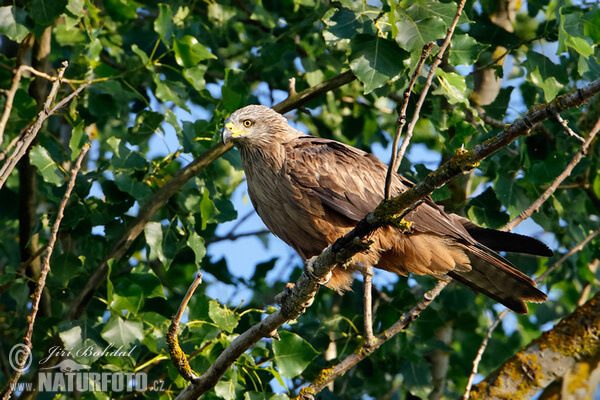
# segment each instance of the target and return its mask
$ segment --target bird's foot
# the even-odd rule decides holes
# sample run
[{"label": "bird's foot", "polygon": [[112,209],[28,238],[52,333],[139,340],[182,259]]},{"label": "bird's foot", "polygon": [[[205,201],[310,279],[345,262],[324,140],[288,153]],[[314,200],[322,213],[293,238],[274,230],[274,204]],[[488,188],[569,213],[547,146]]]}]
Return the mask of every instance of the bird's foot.
[{"label": "bird's foot", "polygon": [[314,262],[315,257],[312,258],[308,260],[307,260],[304,266],[304,271],[308,276],[314,280],[316,280],[318,284],[322,285],[326,285],[330,280],[332,276],[332,271],[330,271],[322,278],[318,277],[314,272],[314,267],[312,266]]}]

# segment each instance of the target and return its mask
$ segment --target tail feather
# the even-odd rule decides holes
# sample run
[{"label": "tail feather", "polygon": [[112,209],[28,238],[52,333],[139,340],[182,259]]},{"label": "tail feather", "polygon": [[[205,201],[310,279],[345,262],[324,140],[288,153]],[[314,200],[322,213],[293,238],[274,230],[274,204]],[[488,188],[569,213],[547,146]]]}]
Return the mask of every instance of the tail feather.
[{"label": "tail feather", "polygon": [[464,245],[471,264],[471,271],[464,272],[452,271],[447,275],[478,292],[482,293],[495,300],[516,312],[526,314],[528,310],[525,302],[541,303],[547,299],[547,295],[537,289],[534,281],[514,267],[509,261],[482,245]]},{"label": "tail feather", "polygon": [[477,241],[486,247],[495,251],[502,251],[528,254],[549,257],[553,255],[552,250],[544,243],[534,238],[527,236],[509,232],[499,231],[493,229],[483,228],[477,225],[465,218],[455,214],[451,214],[452,219],[462,224],[469,234]]}]

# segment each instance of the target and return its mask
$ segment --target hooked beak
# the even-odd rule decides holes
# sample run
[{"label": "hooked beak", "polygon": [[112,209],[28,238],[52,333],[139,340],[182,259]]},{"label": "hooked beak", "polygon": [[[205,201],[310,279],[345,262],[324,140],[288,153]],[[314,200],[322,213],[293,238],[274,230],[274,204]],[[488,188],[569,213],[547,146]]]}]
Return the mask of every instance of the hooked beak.
[{"label": "hooked beak", "polygon": [[246,131],[246,130],[238,128],[234,124],[230,122],[226,122],[222,134],[222,139],[224,144],[226,144],[231,141],[249,132]]}]

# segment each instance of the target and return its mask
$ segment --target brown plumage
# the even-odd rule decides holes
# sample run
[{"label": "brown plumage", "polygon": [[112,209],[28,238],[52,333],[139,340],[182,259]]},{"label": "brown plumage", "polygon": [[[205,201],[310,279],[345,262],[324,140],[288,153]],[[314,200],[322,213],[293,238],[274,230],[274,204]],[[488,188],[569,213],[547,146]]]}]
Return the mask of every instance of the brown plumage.
[{"label": "brown plumage", "polygon": [[[303,260],[317,255],[327,246],[354,227],[358,221],[375,208],[382,199],[387,166],[371,154],[336,141],[305,135],[290,126],[283,116],[265,106],[251,105],[235,111],[226,122],[222,137],[225,142],[232,141],[239,149],[248,184],[249,195],[257,212],[270,231],[296,250]],[[406,215],[405,219],[413,223],[411,233],[403,233],[391,226],[380,228],[372,236],[373,243],[369,251],[355,256],[353,261],[403,275],[412,274],[448,275],[456,280],[520,313],[527,313],[525,302],[543,302],[547,296],[536,288],[535,282],[494,251],[512,251],[545,256],[553,255],[551,250],[535,239],[520,235],[481,228],[467,219],[454,214],[447,214],[428,197],[423,203]],[[350,288],[355,270],[350,267],[346,269],[334,268],[327,286],[339,292]],[[396,195],[414,184],[397,174],[393,177],[392,194]]]}]

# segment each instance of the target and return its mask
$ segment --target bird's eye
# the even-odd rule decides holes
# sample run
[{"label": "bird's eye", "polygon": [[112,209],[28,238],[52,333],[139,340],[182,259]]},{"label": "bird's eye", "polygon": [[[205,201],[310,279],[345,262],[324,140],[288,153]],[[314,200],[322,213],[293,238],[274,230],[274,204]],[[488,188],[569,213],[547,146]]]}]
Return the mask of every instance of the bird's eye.
[{"label": "bird's eye", "polygon": [[251,120],[247,119],[243,121],[243,125],[248,128],[252,126],[253,122]]}]

